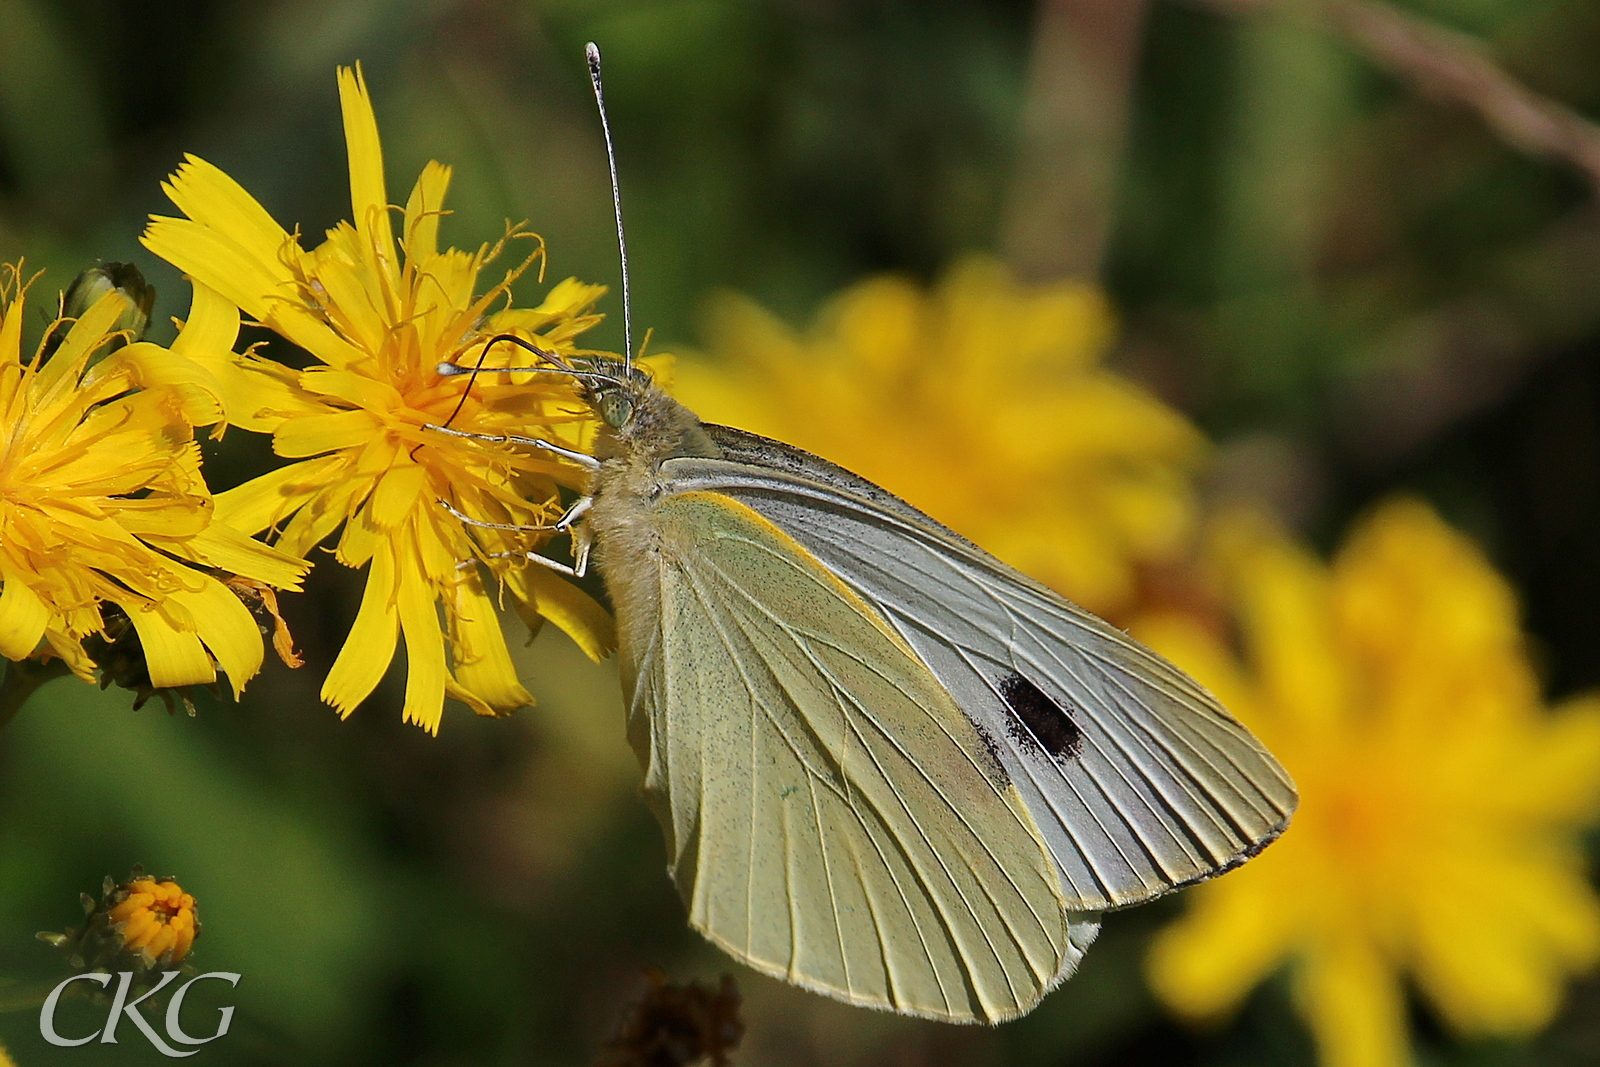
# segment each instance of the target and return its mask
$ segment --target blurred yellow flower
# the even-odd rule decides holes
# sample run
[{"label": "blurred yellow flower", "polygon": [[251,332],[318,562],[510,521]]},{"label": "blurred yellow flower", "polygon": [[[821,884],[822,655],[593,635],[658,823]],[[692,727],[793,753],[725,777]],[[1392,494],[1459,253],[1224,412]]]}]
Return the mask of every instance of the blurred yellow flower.
[{"label": "blurred yellow flower", "polygon": [[[437,733],[447,694],[483,714],[502,714],[532,701],[515,673],[480,563],[489,560],[531,626],[548,617],[594,657],[604,654],[612,641],[609,616],[575,586],[537,565],[509,565],[504,557],[530,548],[528,535],[463,525],[440,502],[483,521],[526,525],[552,522],[561,512],[560,487],[579,488],[581,472],[534,449],[502,447],[439,433],[432,425],[479,433],[545,436],[570,448],[582,448],[593,426],[571,380],[550,374],[440,376],[440,362],[477,365],[496,334],[514,333],[548,351],[573,352],[572,339],[599,320],[589,309],[605,289],[568,280],[554,287],[538,308],[493,310],[523,267],[477,297],[478,275],[507,242],[472,253],[436,247],[450,168],[430,162],[406,202],[398,250],[388,205],[376,122],[360,70],[340,69],[338,78],[347,140],[354,223],[341,223],[309,252],[230,177],[191,156],[166,187],[186,219],[154,218],[144,237],[145,246],[190,274],[209,314],[227,320],[230,335],[200,357],[220,383],[230,422],[272,435],[277,454],[297,461],[219,496],[221,514],[250,532],[281,527],[276,545],[302,557],[342,527],[335,558],[349,567],[370,566],[359,614],[321,692],[345,716],[375,689],[404,635],[408,674],[403,717]],[[233,348],[240,309],[299,346],[317,361],[301,372]],[[489,352],[485,366],[527,366],[532,356],[505,342]]]},{"label": "blurred yellow flower", "polygon": [[1582,696],[1546,713],[1525,649],[1512,592],[1473,545],[1415,499],[1385,503],[1355,529],[1329,569],[1262,521],[1236,517],[1219,524],[1214,556],[1245,645],[1248,668],[1236,662],[1213,635],[1194,621],[1172,615],[1144,620],[1133,632],[1204,682],[1283,761],[1301,788],[1301,810],[1282,840],[1242,870],[1192,891],[1188,914],[1157,937],[1147,964],[1157,994],[1179,1013],[1201,1019],[1227,1013],[1269,972],[1291,960],[1295,997],[1330,1067],[1390,1067],[1409,1062],[1402,975],[1406,974],[1461,1035],[1524,1035],[1546,1024],[1561,1003],[1565,976],[1600,961],[1600,900],[1587,882],[1578,830],[1600,815],[1600,697]]},{"label": "blurred yellow flower", "polygon": [[117,324],[130,307],[123,293],[107,290],[75,321],[59,320],[29,360],[21,352],[27,287],[17,266],[0,267],[0,577],[0,653],[12,660],[53,653],[83,679],[93,681],[97,665],[83,646],[87,637],[107,634],[106,603],[121,610],[136,630],[151,686],[162,688],[212,683],[220,665],[236,694],[261,666],[262,637],[248,608],[209,568],[284,589],[296,588],[306,566],[213,519],[213,501],[201,473],[192,427],[213,422],[220,413],[214,383],[186,357],[185,345],[126,344]]},{"label": "blurred yellow flower", "polygon": [[837,295],[803,337],[745,298],[724,295],[712,308],[707,336],[717,364],[679,363],[674,392],[702,417],[784,440],[828,458],[890,489],[1009,562],[1093,610],[1115,614],[1134,596],[1137,563],[1168,559],[1189,535],[1194,511],[1189,478],[1203,451],[1203,440],[1184,418],[1142,389],[1100,365],[1114,331],[1111,313],[1098,289],[1081,283],[1020,286],[996,262],[976,258],[960,264],[930,293],[897,276],[869,279]]}]

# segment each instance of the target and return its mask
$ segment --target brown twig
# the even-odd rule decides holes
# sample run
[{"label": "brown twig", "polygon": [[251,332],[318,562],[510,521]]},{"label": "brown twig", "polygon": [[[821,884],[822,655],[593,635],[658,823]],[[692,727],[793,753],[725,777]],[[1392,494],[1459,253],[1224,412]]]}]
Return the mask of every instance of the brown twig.
[{"label": "brown twig", "polygon": [[1496,65],[1477,39],[1397,11],[1373,0],[1331,0],[1327,5],[1332,21],[1376,63],[1409,81],[1428,96],[1469,106],[1504,140],[1525,152],[1563,161],[1583,171],[1596,191],[1600,195],[1600,127],[1563,105],[1531,90]]},{"label": "brown twig", "polygon": [[[1495,63],[1481,40],[1373,0],[1323,0],[1321,7],[1331,27],[1356,46],[1366,58],[1433,99],[1469,108],[1498,136],[1521,151],[1568,164],[1584,173],[1596,195],[1600,197],[1600,127],[1574,110],[1527,87]],[[1283,0],[1207,0],[1207,6],[1228,13],[1243,13]]]}]

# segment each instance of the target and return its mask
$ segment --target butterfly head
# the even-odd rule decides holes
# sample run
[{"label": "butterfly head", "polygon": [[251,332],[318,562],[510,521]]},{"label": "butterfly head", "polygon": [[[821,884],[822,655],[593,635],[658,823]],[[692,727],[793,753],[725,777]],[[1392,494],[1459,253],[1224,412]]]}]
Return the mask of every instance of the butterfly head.
[{"label": "butterfly head", "polygon": [[614,431],[625,432],[632,425],[639,411],[641,400],[652,387],[652,381],[648,373],[639,367],[614,358],[602,358],[594,361],[590,370],[583,378],[588,399],[594,411],[607,426]]}]

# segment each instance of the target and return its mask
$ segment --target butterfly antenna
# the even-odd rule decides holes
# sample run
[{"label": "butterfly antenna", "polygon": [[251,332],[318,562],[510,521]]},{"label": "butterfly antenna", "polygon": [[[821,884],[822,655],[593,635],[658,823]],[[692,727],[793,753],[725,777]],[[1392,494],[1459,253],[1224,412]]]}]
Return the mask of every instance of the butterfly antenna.
[{"label": "butterfly antenna", "polygon": [[607,154],[620,260],[625,341],[625,378],[631,378],[631,362],[633,355],[631,321],[631,298],[628,261],[620,195],[617,164],[603,93],[601,54],[597,44],[589,42],[585,49],[588,66],[601,124]]},{"label": "butterfly antenna", "polygon": [[466,402],[475,383],[477,375],[487,370],[496,373],[530,370],[542,370],[547,368],[484,368],[483,364],[490,349],[497,343],[510,342],[554,364],[550,369],[563,373],[573,374],[573,369],[555,354],[511,334],[499,334],[490,339],[480,351],[473,367],[464,367],[448,362],[439,363],[435,371],[441,376],[470,375],[468,382],[450,415],[442,425],[448,427],[459,414]]}]

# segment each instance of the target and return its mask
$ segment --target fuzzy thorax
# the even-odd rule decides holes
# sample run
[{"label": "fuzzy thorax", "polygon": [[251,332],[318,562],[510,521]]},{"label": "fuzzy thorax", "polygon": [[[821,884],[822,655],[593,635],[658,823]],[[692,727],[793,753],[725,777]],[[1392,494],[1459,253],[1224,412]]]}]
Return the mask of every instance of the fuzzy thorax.
[{"label": "fuzzy thorax", "polygon": [[663,489],[659,467],[668,458],[687,456],[718,457],[721,453],[704,429],[698,417],[651,383],[620,385],[631,393],[631,417],[620,426],[603,428],[594,453],[602,463],[594,484],[593,503],[587,519],[595,539],[596,554],[617,619],[624,681],[630,692],[635,651],[645,646],[649,636],[640,629],[657,617],[660,569],[663,554],[670,555],[651,514]]}]

